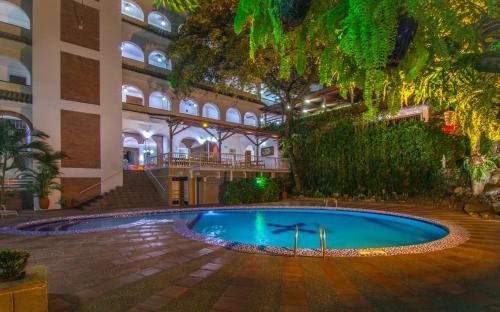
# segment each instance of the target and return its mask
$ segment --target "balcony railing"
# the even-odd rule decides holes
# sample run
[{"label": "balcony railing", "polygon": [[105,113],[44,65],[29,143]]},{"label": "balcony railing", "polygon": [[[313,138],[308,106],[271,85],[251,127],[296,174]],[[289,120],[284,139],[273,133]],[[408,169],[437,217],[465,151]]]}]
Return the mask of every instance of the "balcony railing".
[{"label": "balcony railing", "polygon": [[192,153],[188,154],[184,153],[167,153],[160,156],[147,158],[145,167],[148,168],[168,167],[173,168],[215,168],[237,170],[268,170],[289,171],[289,164],[287,160],[282,158],[274,157],[255,156],[247,155],[223,153],[222,154],[208,153]]}]

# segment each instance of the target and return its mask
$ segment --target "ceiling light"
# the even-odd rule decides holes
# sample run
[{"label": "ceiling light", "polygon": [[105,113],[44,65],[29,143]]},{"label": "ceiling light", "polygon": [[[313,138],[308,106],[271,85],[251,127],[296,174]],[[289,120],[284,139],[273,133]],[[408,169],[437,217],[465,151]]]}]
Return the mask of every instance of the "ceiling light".
[{"label": "ceiling light", "polygon": [[154,132],[150,131],[144,130],[146,131],[142,131],[142,134],[144,138],[148,139],[152,137],[153,133]]}]

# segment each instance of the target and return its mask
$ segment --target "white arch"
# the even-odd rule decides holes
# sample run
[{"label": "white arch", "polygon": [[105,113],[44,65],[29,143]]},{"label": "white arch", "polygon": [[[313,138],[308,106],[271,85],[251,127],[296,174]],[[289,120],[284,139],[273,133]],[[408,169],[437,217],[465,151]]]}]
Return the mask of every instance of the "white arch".
[{"label": "white arch", "polygon": [[148,64],[158,67],[163,68],[170,70],[171,70],[171,61],[166,57],[164,52],[158,50],[154,50],[149,54],[148,59]]},{"label": "white arch", "polygon": [[250,112],[246,112],[244,115],[244,124],[246,125],[253,126],[257,126],[257,117],[254,113]]},{"label": "white arch", "polygon": [[122,0],[121,3],[121,12],[122,14],[141,21],[144,21],[144,14],[141,8],[138,4],[131,0]]},{"label": "white arch", "polygon": [[234,108],[229,108],[226,112],[226,121],[234,123],[241,123],[241,115],[238,109]]},{"label": "white arch", "polygon": [[134,102],[138,100],[135,99],[140,99],[140,105],[144,105],[144,94],[141,89],[140,89],[136,86],[129,84],[126,84],[122,85],[122,103],[138,104]]},{"label": "white arch", "polygon": [[179,25],[177,29],[177,32],[180,33],[182,29],[182,27],[185,25],[183,23]]},{"label": "white arch", "polygon": [[155,91],[150,94],[149,99],[149,107],[166,110],[171,110],[171,103],[170,99],[166,93],[158,91]]},{"label": "white arch", "polygon": [[[31,85],[31,76],[30,72],[26,67],[26,66],[19,61],[13,58],[1,55],[0,56],[0,80],[4,81],[17,83],[20,84]],[[24,78],[24,84],[22,81]]]},{"label": "white arch", "polygon": [[137,147],[139,144],[136,138],[130,136],[126,136],[123,140],[123,146],[126,147]]},{"label": "white arch", "polygon": [[121,53],[122,57],[134,60],[141,62],[144,62],[144,54],[141,48],[136,44],[132,42],[128,41],[124,41],[121,45]]},{"label": "white arch", "polygon": [[166,31],[171,32],[171,24],[167,17],[163,14],[159,12],[155,11],[152,11],[148,16],[148,24],[156,27]]},{"label": "white arch", "polygon": [[199,115],[198,110],[198,105],[196,101],[190,98],[186,98],[180,101],[179,109],[179,112],[185,114],[197,116]]},{"label": "white arch", "polygon": [[208,102],[203,105],[202,112],[202,117],[219,120],[220,118],[220,113],[219,109],[216,104],[210,103]]},{"label": "white arch", "polygon": [[2,22],[23,28],[27,29],[31,29],[31,24],[30,19],[24,10],[18,6],[8,1],[4,0],[0,0],[0,22]]}]

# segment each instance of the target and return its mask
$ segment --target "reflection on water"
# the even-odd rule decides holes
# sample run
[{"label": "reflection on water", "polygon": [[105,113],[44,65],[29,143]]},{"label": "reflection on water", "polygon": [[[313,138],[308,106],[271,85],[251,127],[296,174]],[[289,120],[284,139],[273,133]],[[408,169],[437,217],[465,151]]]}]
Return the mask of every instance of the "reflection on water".
[{"label": "reflection on water", "polygon": [[295,228],[298,224],[299,232],[314,234],[316,233],[316,231],[307,229],[305,228],[306,224],[304,223],[299,223],[291,225],[284,225],[272,223],[268,223],[266,224],[270,227],[279,228],[271,232],[274,234],[280,234],[286,232],[295,232]]}]

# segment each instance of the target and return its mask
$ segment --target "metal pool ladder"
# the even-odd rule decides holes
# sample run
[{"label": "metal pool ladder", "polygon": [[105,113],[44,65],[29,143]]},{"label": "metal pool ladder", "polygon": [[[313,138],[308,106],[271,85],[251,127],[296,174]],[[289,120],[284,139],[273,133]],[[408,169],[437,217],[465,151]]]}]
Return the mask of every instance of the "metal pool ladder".
[{"label": "metal pool ladder", "polygon": [[[320,243],[320,247],[323,259],[324,258],[326,257],[326,229],[322,226],[321,225],[319,231]],[[298,243],[299,230],[298,229],[298,224],[296,224],[295,228],[294,247],[294,251],[293,253],[295,257],[297,255]]]},{"label": "metal pool ladder", "polygon": [[298,224],[296,224],[295,231],[294,248],[294,256],[296,256],[298,245],[298,237],[299,233],[298,228]]},{"label": "metal pool ladder", "polygon": [[320,247],[322,254],[323,258],[325,258],[326,252],[326,231],[324,227],[322,226],[320,226],[319,234],[320,238]]}]

